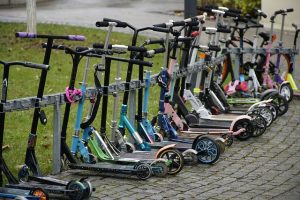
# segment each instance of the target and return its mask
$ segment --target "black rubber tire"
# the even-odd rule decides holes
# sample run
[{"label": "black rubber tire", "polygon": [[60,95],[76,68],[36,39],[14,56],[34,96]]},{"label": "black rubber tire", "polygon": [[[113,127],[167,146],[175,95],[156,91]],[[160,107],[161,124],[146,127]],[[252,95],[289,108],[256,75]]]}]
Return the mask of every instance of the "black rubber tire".
[{"label": "black rubber tire", "polygon": [[244,132],[240,134],[235,136],[238,139],[242,141],[247,140],[252,137],[252,136],[254,132],[254,127],[250,120],[248,119],[241,119],[239,120],[234,124],[233,129],[234,132],[240,129],[240,128],[244,128],[247,130],[245,131]]},{"label": "black rubber tire", "polygon": [[218,161],[218,160],[220,156],[220,148],[218,144],[214,139],[207,136],[202,136],[204,137],[199,137],[196,143],[194,143],[192,148],[196,150],[198,153],[198,159],[199,163],[206,164],[213,164]]},{"label": "black rubber tire", "polygon": [[168,148],[170,149],[166,149],[158,154],[157,158],[161,158],[166,159],[171,161],[170,167],[169,165],[168,167],[168,173],[169,175],[173,175],[177,174],[183,169],[184,163],[184,158],[182,154],[176,149],[172,148]]},{"label": "black rubber tire", "polygon": [[288,103],[286,99],[282,96],[278,94],[274,94],[269,97],[269,99],[273,99],[272,103],[274,103],[277,107],[278,112],[278,116],[282,116],[284,114],[288,111]]}]

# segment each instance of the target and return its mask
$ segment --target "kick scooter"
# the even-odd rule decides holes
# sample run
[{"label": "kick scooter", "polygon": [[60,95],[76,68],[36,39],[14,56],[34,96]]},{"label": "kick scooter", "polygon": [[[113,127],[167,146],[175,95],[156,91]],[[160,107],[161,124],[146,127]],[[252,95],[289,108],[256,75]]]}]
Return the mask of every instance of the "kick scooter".
[{"label": "kick scooter", "polygon": [[[123,139],[125,132],[125,128],[127,129],[133,139],[138,150],[142,150],[132,154],[130,156],[139,156],[135,154],[138,153],[142,156],[147,154],[152,156],[152,158],[162,158],[167,159],[169,163],[168,168],[169,169],[168,174],[177,174],[182,170],[183,166],[183,157],[181,153],[176,149],[175,144],[169,145],[154,151],[150,151],[151,149],[150,145],[142,139],[134,127],[129,121],[126,115],[127,111],[127,105],[129,93],[129,84],[131,81],[131,76],[133,68],[133,64],[129,62],[128,67],[126,79],[125,89],[122,107],[121,108],[121,114],[119,124],[119,130],[115,131],[115,135],[123,135],[120,137],[120,143],[124,143],[124,139]],[[117,20],[109,19],[104,19],[104,21],[109,22],[116,22],[126,24],[130,29],[134,30],[134,35],[132,40],[132,44],[135,45],[139,32],[145,30],[150,29],[148,28],[137,29],[130,25],[125,22],[121,22]],[[106,123],[106,112],[102,113],[101,130],[101,135],[105,135]],[[138,56],[132,53],[130,55],[130,59],[134,59],[138,61]],[[163,32],[167,30],[157,28],[152,28],[151,30]],[[126,157],[130,155],[130,154],[122,152],[119,154]],[[107,104],[103,101],[103,107],[106,107]],[[106,142],[109,144],[108,138],[105,138]],[[130,152],[134,149],[130,148]],[[104,95],[103,100],[106,98]],[[143,46],[139,48],[144,48]],[[140,61],[142,63],[145,61]],[[117,145],[122,146],[122,144]],[[140,66],[143,66],[141,63]]]},{"label": "kick scooter", "polygon": [[[97,132],[87,123],[91,123],[95,119],[95,115],[90,117],[89,122],[81,123],[82,116],[83,112],[83,106],[86,95],[86,83],[87,75],[89,68],[89,64],[88,62],[84,76],[84,80],[81,87],[81,91],[74,88],[75,84],[76,74],[75,70],[77,71],[80,60],[85,56],[92,57],[97,57],[101,58],[103,54],[108,54],[108,51],[98,50],[87,48],[77,48],[77,50],[73,50],[70,48],[60,45],[58,46],[54,46],[51,48],[57,48],[64,49],[68,54],[72,55],[73,67],[71,76],[71,80],[69,86],[66,90],[66,97],[70,103],[74,103],[74,102],[79,100],[77,117],[76,118],[75,131],[72,137],[72,144],[70,152],[71,159],[67,156],[65,159],[69,162],[68,165],[71,169],[79,169],[92,171],[96,171],[100,173],[108,173],[128,175],[134,175],[143,180],[148,179],[152,173],[151,169],[149,165],[138,160],[123,161],[115,162],[100,162],[96,163],[96,156],[94,156],[88,148],[89,142],[92,143],[92,134]],[[98,90],[96,104],[99,104],[101,96]],[[83,139],[79,138],[81,127],[84,130]],[[77,155],[81,157],[84,163],[80,163],[76,157]],[[70,114],[65,113],[65,117]],[[64,122],[68,121],[64,117]],[[67,127],[64,123],[62,127]],[[64,147],[68,147],[66,143]],[[67,155],[65,151],[63,155]]]},{"label": "kick scooter", "polygon": [[[0,154],[1,170],[5,175],[7,177],[8,183],[5,187],[24,190],[30,190],[34,192],[36,190],[37,195],[39,192],[40,197],[47,198],[47,193],[51,194],[66,195],[73,200],[75,195],[77,200],[82,199],[89,197],[92,193],[92,189],[91,184],[83,179],[78,181],[72,181],[68,182],[55,179],[49,177],[35,176],[28,176],[28,168],[26,171],[23,166],[23,171],[19,172],[19,180],[16,179],[7,166],[2,156],[2,148],[0,148]],[[7,95],[9,82],[8,81],[10,68],[15,65],[44,70],[48,70],[49,65],[42,64],[38,64],[26,62],[18,62],[20,61],[12,62],[6,62],[0,61],[0,64],[4,66],[3,75],[2,87],[2,91],[0,108],[0,145],[3,145],[4,128],[5,118],[5,112],[3,112],[3,108],[7,100]],[[3,183],[2,174],[1,172],[0,180],[1,186]],[[37,189],[42,188],[45,192]],[[21,174],[25,172],[27,174]]]}]

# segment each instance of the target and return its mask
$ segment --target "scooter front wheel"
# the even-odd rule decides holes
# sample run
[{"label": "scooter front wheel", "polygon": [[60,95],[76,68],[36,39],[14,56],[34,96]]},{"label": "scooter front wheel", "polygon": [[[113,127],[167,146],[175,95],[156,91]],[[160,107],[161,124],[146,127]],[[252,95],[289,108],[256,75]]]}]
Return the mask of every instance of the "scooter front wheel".
[{"label": "scooter front wheel", "polygon": [[[168,173],[168,167],[164,161],[160,160],[154,160],[156,161],[152,162],[150,166],[151,166],[153,174],[158,177],[165,177]],[[154,168],[156,169],[153,169]]]},{"label": "scooter front wheel", "polygon": [[255,128],[254,132],[253,133],[253,137],[257,137],[261,135],[265,132],[267,125],[266,121],[264,117],[257,113],[253,113],[249,115],[252,117],[252,121],[253,125]]},{"label": "scooter front wheel", "polygon": [[212,164],[216,162],[219,158],[220,154],[220,148],[217,142],[213,139],[209,137],[205,136],[198,138],[196,142],[194,143],[192,148],[196,150],[198,153],[198,162],[205,164]]},{"label": "scooter front wheel", "polygon": [[184,162],[184,158],[182,154],[176,149],[172,148],[168,148],[170,149],[166,149],[159,153],[157,157],[160,158],[166,159],[169,161],[168,164],[168,174],[170,175],[174,175],[180,172],[183,168]]}]

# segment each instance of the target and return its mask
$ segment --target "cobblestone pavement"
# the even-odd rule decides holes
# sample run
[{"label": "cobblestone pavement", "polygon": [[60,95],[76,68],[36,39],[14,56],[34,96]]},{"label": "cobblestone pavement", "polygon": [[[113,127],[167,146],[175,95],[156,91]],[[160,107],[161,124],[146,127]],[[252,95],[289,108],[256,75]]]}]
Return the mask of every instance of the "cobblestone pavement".
[{"label": "cobblestone pavement", "polygon": [[[90,199],[178,199],[232,199],[273,199],[300,200],[300,194],[300,124],[300,100],[294,100],[290,105],[289,111],[283,116],[277,119],[261,137],[255,138],[243,142],[237,141],[222,155],[217,163],[213,165],[207,165],[187,166],[176,176],[169,176],[166,178],[153,177],[145,181],[130,179],[95,176],[90,176],[90,180],[96,189]],[[64,172],[61,177],[69,179],[73,177],[79,178],[78,172],[74,173]]]}]

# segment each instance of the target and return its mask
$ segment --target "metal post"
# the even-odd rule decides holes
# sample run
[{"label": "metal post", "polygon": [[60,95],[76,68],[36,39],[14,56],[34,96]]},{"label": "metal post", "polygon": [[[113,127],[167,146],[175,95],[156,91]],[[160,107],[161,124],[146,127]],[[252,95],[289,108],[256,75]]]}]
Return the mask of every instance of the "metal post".
[{"label": "metal post", "polygon": [[193,17],[197,15],[197,0],[185,0],[184,3],[184,16],[185,20],[187,18]]},{"label": "metal post", "polygon": [[61,169],[61,159],[60,155],[61,155],[60,149],[61,145],[61,120],[60,115],[61,111],[61,107],[58,100],[57,100],[54,106],[53,123],[53,156],[52,154],[53,160],[53,168],[52,172],[53,174],[57,174],[60,173]]},{"label": "metal post", "polygon": [[26,6],[27,16],[27,32],[37,33],[35,32],[37,32],[36,27],[36,0],[27,0]]}]

